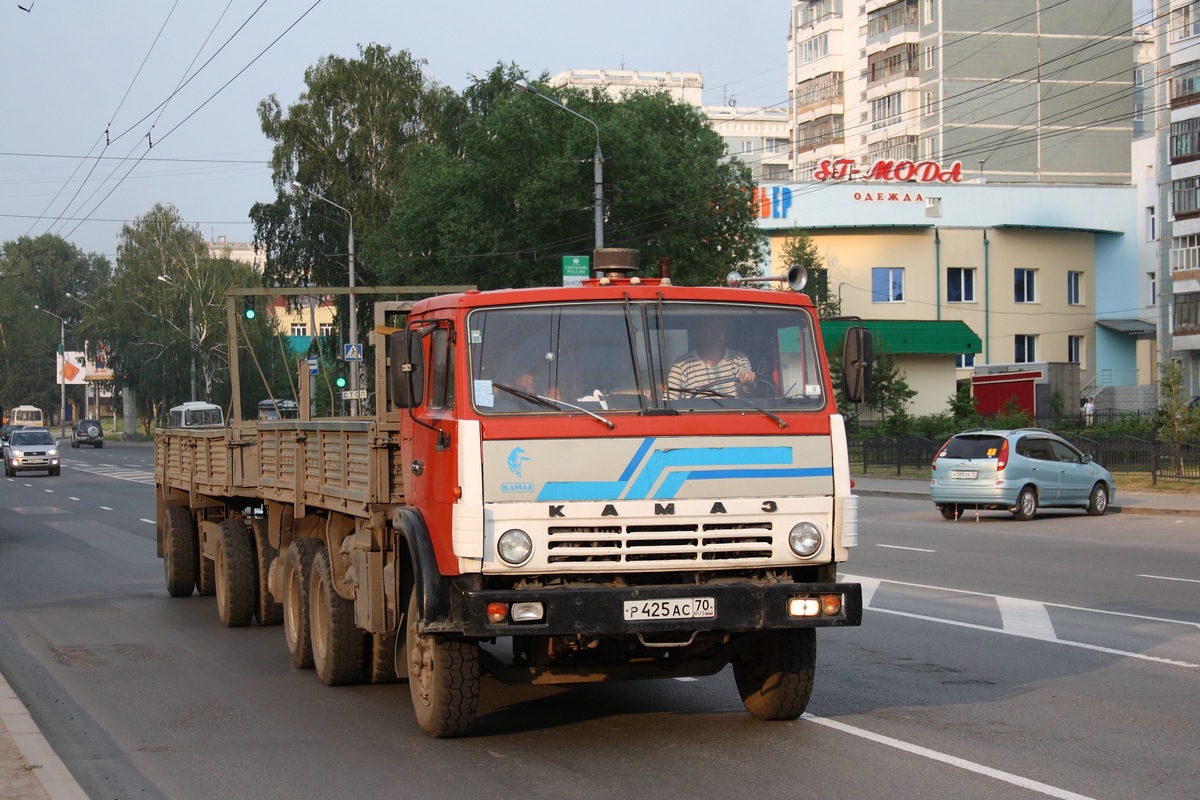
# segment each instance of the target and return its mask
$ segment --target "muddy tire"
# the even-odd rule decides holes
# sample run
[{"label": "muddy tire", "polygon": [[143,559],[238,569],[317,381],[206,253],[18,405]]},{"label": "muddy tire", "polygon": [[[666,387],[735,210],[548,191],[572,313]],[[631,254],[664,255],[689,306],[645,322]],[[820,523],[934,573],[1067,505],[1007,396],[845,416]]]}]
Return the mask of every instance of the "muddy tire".
[{"label": "muddy tire", "polygon": [[278,555],[278,551],[269,542],[267,531],[267,523],[265,519],[256,519],[252,526],[256,567],[256,590],[254,615],[261,626],[269,626],[280,625],[284,619],[282,605],[276,601],[270,590],[268,577],[271,564]]},{"label": "muddy tire", "polygon": [[312,562],[321,542],[311,539],[296,539],[289,546],[284,563],[283,594],[282,600],[284,636],[292,666],[299,669],[313,668],[308,596]]},{"label": "muddy tire", "polygon": [[200,540],[197,536],[196,543],[197,549],[196,553],[197,573],[197,578],[196,582],[198,594],[202,596],[213,596],[216,591],[216,581],[215,576],[216,566],[215,561],[205,557],[200,546]]},{"label": "muddy tire", "polygon": [[751,634],[757,641],[733,661],[733,670],[736,684],[745,707],[753,717],[764,720],[794,720],[805,711],[812,693],[815,675],[816,645],[815,628],[801,629]]},{"label": "muddy tire", "polygon": [[195,589],[197,577],[196,562],[196,538],[194,524],[190,510],[184,506],[173,505],[166,508],[163,558],[167,591],[171,597],[190,597]]},{"label": "muddy tire", "polygon": [[235,518],[221,521],[218,533],[217,556],[214,561],[215,591],[219,618],[225,627],[246,627],[253,620],[255,600],[255,572],[253,548],[244,522]]},{"label": "muddy tire", "polygon": [[355,625],[354,604],[337,594],[333,584],[333,576],[328,549],[321,547],[314,557],[311,571],[309,589],[309,619],[313,660],[318,677],[325,685],[333,686],[363,683],[364,644],[363,632]]},{"label": "muddy tire", "polygon": [[957,519],[960,516],[958,507],[953,505],[946,505],[939,509],[941,514],[944,519],[952,521]]},{"label": "muddy tire", "polygon": [[475,642],[417,634],[417,615],[416,594],[411,592],[406,617],[405,652],[411,697],[417,723],[426,734],[434,738],[452,738],[467,735],[477,713],[480,685],[479,649]]},{"label": "muddy tire", "polygon": [[1096,484],[1091,493],[1086,511],[1087,514],[1093,516],[1100,516],[1105,514],[1109,504],[1109,495],[1107,486],[1102,482]]},{"label": "muddy tire", "polygon": [[1016,520],[1023,521],[1028,521],[1033,519],[1036,514],[1038,506],[1038,502],[1036,490],[1031,486],[1024,486],[1018,496],[1017,500],[1012,512]]}]

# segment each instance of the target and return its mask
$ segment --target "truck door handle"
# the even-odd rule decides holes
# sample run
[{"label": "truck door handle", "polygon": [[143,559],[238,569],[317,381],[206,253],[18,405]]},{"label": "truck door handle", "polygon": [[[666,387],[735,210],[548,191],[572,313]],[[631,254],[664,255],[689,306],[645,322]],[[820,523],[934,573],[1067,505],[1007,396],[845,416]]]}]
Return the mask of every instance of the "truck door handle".
[{"label": "truck door handle", "polygon": [[411,464],[411,470],[414,475],[419,476],[423,474],[424,466],[423,462],[418,459],[414,459]]}]

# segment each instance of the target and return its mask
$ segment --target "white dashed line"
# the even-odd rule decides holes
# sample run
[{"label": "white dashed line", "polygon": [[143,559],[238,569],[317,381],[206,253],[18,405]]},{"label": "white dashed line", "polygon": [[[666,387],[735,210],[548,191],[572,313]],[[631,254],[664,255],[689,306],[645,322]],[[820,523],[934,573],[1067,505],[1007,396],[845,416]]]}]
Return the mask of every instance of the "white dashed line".
[{"label": "white dashed line", "polygon": [[1136,577],[1161,580],[1195,583],[1200,583],[1200,580],[1165,576],[1161,576],[1144,574],[1141,574]]}]

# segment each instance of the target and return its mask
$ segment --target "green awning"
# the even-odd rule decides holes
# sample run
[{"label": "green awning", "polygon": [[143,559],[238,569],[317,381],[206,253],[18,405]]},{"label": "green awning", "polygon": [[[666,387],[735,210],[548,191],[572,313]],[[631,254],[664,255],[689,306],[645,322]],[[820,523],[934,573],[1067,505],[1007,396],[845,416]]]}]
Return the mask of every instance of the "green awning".
[{"label": "green awning", "polygon": [[[954,320],[863,320],[863,325],[872,332],[874,347],[892,354],[955,355],[967,353],[980,353],[982,349],[981,339],[965,322]],[[857,324],[854,320],[822,320],[821,328],[826,347],[830,352],[840,348],[847,328]]]}]

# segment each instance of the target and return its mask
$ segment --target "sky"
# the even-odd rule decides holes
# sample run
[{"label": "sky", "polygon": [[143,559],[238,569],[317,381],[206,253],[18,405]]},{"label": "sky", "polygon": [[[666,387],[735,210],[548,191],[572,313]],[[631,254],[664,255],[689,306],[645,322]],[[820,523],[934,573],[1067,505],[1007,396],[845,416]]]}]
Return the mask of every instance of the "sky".
[{"label": "sky", "polygon": [[254,231],[247,217],[252,204],[275,199],[268,163],[272,144],[260,131],[257,103],[275,93],[285,109],[300,98],[305,70],[326,55],[356,58],[361,44],[380,43],[425,61],[425,78],[460,91],[499,63],[515,63],[531,77],[572,69],[701,72],[705,105],[785,106],[789,0],[753,0],[747,3],[707,0],[607,0],[589,3],[558,0],[508,2],[375,0],[0,0],[0,243],[53,232],[85,251],[115,259],[121,227],[149,211],[155,203],[171,204],[209,240],[250,241]]}]

